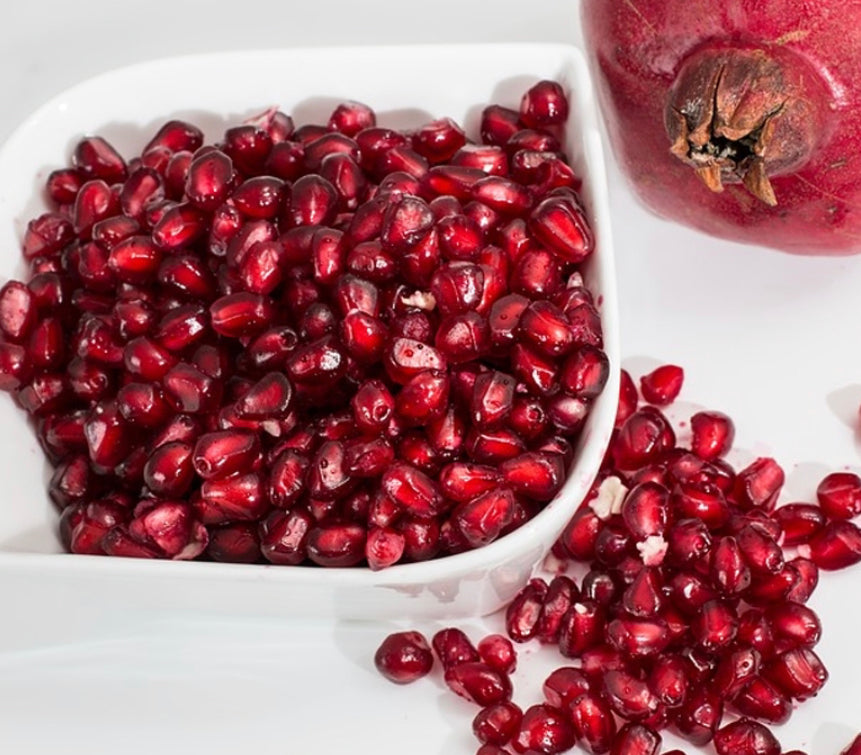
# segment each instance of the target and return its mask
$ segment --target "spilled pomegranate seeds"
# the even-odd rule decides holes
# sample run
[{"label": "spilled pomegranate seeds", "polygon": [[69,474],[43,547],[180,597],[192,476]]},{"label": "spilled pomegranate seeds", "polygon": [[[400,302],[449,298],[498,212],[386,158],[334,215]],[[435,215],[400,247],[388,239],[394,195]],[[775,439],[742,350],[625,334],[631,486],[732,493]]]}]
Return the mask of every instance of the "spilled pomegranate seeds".
[{"label": "spilled pomegranate seeds", "polygon": [[[72,166],[51,172],[45,187],[53,209],[29,222],[22,245],[30,279],[0,288],[0,384],[34,420],[41,445],[55,468],[49,494],[60,511],[61,541],[76,554],[381,568],[481,547],[526,522],[554,498],[564,481],[574,442],[609,373],[598,309],[579,272],[595,244],[578,193],[580,182],[560,150],[569,105],[560,85],[543,81],[525,94],[520,111],[492,105],[483,112],[480,144],[447,117],[404,132],[378,126],[372,109],[351,101],[337,106],[325,125],[295,123],[275,108],[226,131],[218,143],[205,145],[202,131],[187,122],[170,121],[128,162],[101,137],[84,137],[73,151]],[[474,679],[506,679],[501,645],[469,675],[453,671],[462,694],[477,696]]]},{"label": "spilled pomegranate seeds", "polygon": [[[543,699],[530,707],[517,699],[504,667],[495,667],[493,703],[481,708],[473,725],[480,755],[536,752],[551,755],[578,745],[588,752],[616,755],[659,755],[665,729],[700,747],[711,742],[719,755],[780,755],[782,750],[769,725],[786,723],[799,703],[819,693],[829,676],[815,649],[823,630],[817,614],[805,605],[818,584],[819,569],[840,569],[861,561],[861,531],[849,518],[858,514],[861,480],[846,471],[827,475],[816,489],[817,502],[795,502],[777,506],[785,474],[775,460],[763,457],[737,471],[722,457],[730,448],[735,429],[730,418],[718,412],[698,412],[689,424],[692,450],[679,445],[670,419],[653,405],[641,403],[632,377],[623,370],[615,433],[596,481],[553,548],[552,577],[530,579],[502,613],[506,633],[515,644],[536,641],[557,648],[563,663],[543,681]],[[436,634],[449,642],[433,647],[446,669],[445,682],[460,695],[455,662],[463,658],[463,674],[480,686],[476,651],[462,631],[451,627]],[[654,375],[680,375],[677,368],[656,370],[642,383],[645,394],[664,402],[665,392],[655,390]],[[861,753],[861,734],[844,752]],[[674,381],[673,396],[682,387]]]}]

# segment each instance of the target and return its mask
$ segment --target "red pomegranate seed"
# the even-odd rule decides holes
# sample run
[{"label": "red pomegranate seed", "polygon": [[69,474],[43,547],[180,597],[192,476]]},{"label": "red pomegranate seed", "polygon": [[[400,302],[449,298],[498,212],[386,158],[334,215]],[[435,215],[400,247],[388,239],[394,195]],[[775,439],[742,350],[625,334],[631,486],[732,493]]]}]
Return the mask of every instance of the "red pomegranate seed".
[{"label": "red pomegranate seed", "polygon": [[757,527],[752,525],[746,525],[736,534],[736,540],[743,558],[748,565],[754,572],[767,573],[776,573],[783,569],[784,563],[783,552],[779,545],[772,539]]},{"label": "red pomegranate seed", "polygon": [[408,464],[396,462],[386,471],[381,480],[381,486],[386,495],[410,514],[421,517],[433,516],[438,513],[442,504],[442,500],[434,482],[426,475],[418,469]]},{"label": "red pomegranate seed", "polygon": [[819,504],[826,517],[830,519],[850,519],[861,514],[861,477],[851,472],[836,472],[825,476],[819,484],[816,493]]},{"label": "red pomegranate seed", "polygon": [[603,684],[603,692],[605,697],[614,711],[627,720],[635,721],[647,718],[656,712],[659,704],[658,699],[650,689],[647,683],[621,670],[610,670],[604,675]]},{"label": "red pomegranate seed", "polygon": [[695,684],[691,689],[690,694],[678,711],[675,720],[676,727],[681,735],[694,744],[700,746],[712,740],[720,724],[723,714],[723,703],[720,697],[706,687]]},{"label": "red pomegranate seed", "polygon": [[812,536],[821,530],[825,523],[825,517],[821,509],[813,504],[801,503],[792,503],[777,508],[773,513],[773,517],[780,524],[784,537],[783,546],[793,546],[808,543]]},{"label": "red pomegranate seed", "polygon": [[723,727],[716,732],[714,738],[714,746],[718,755],[780,755],[781,749],[780,744],[771,732],[764,725],[746,718],[742,718]]},{"label": "red pomegranate seed", "polygon": [[582,209],[578,202],[562,195],[556,195],[543,200],[532,211],[529,218],[529,227],[539,241],[556,254],[561,261],[575,263],[580,262],[590,255],[594,247],[594,240]]},{"label": "red pomegranate seed", "polygon": [[512,692],[511,682],[508,676],[497,671],[481,661],[473,661],[455,664],[445,669],[444,678],[446,685],[454,692],[465,699],[484,707],[509,700]]},{"label": "red pomegranate seed", "polygon": [[260,559],[260,544],[256,524],[239,522],[218,527],[209,527],[209,542],[205,553],[215,561],[233,563],[257,563]]},{"label": "red pomegranate seed", "polygon": [[733,699],[749,682],[755,678],[760,669],[761,655],[756,649],[746,646],[741,647],[721,656],[715,671],[712,681],[713,688],[725,699]]},{"label": "red pomegranate seed", "polygon": [[786,596],[787,600],[803,604],[807,602],[818,584],[819,570],[816,564],[807,558],[797,557],[788,562],[787,566],[793,568],[798,575],[798,582],[789,591]]},{"label": "red pomegranate seed", "polygon": [[634,537],[641,540],[657,535],[663,535],[668,523],[670,512],[668,503],[669,499],[669,491],[662,485],[652,482],[643,482],[630,489],[622,502],[621,514],[627,528]]},{"label": "red pomegranate seed", "polygon": [[523,588],[519,592],[506,608],[506,616],[505,620],[506,628],[509,637],[516,642],[524,643],[536,635],[544,597],[547,591],[547,584],[542,580],[533,580]]},{"label": "red pomegranate seed", "polygon": [[459,505],[453,512],[450,519],[457,527],[462,535],[472,547],[479,547],[495,540],[514,519],[516,504],[514,494],[506,488],[500,488],[484,493],[470,501]]},{"label": "red pomegranate seed", "polygon": [[[594,600],[586,598],[574,603],[571,607],[563,616],[560,624],[558,641],[561,654],[567,657],[580,657],[587,650],[597,645],[603,640],[604,632],[605,614],[600,604]],[[513,640],[519,639],[512,635]]]},{"label": "red pomegranate seed", "polygon": [[782,724],[789,720],[792,712],[792,706],[788,698],[769,681],[761,677],[753,677],[732,699],[732,703],[735,709],[743,715],[777,724]]},{"label": "red pomegranate seed", "polygon": [[587,693],[570,703],[568,710],[572,721],[576,737],[584,747],[593,753],[605,753],[609,752],[616,734],[616,724],[611,710],[607,703],[600,697],[591,693]]},{"label": "red pomegranate seed", "polygon": [[260,524],[261,554],[273,564],[291,565],[298,565],[305,560],[307,553],[307,542],[312,523],[311,515],[302,509],[295,509],[289,512],[275,511],[268,515]]},{"label": "red pomegranate seed", "polygon": [[828,678],[828,673],[818,656],[808,647],[794,648],[776,656],[765,665],[763,675],[788,696],[796,700],[804,700],[817,694]]},{"label": "red pomegranate seed", "polygon": [[622,595],[622,607],[630,614],[638,617],[647,618],[655,617],[659,614],[665,603],[660,578],[655,569],[646,567],[637,574]]},{"label": "red pomegranate seed", "polygon": [[[861,752],[861,733],[841,752],[841,755],[859,755]],[[786,754],[791,755],[791,753]]]},{"label": "red pomegranate seed", "polygon": [[717,541],[711,554],[710,574],[711,580],[715,587],[726,594],[731,595],[737,594],[745,590],[750,586],[751,574],[736,540],[730,536],[721,538]]},{"label": "red pomegranate seed", "polygon": [[481,638],[476,647],[480,660],[501,673],[508,674],[513,673],[516,667],[516,652],[510,640],[500,634],[491,634]]},{"label": "red pomegranate seed", "polygon": [[485,108],[482,112],[480,127],[481,138],[484,143],[494,145],[501,145],[506,143],[510,137],[520,129],[520,116],[518,112],[511,109],[496,105],[492,105]]},{"label": "red pomegranate seed", "polygon": [[565,472],[563,460],[558,455],[535,452],[528,452],[503,462],[499,469],[504,481],[517,493],[539,501],[547,501],[553,498],[559,490],[564,480]]},{"label": "red pomegranate seed", "polygon": [[659,703],[669,708],[677,708],[683,704],[687,696],[689,688],[689,664],[683,657],[666,654],[656,658],[648,678],[649,687]]},{"label": "red pomegranate seed", "polygon": [[682,387],[684,376],[683,368],[668,364],[659,367],[641,378],[640,386],[643,397],[648,403],[662,406],[672,403],[677,397]]},{"label": "red pomegranate seed", "polygon": [[475,717],[472,724],[473,732],[478,740],[487,745],[496,745],[501,746],[507,744],[517,733],[524,714],[516,704],[506,701],[483,708]]},{"label": "red pomegranate seed", "polygon": [[799,548],[799,552],[804,556],[810,558],[820,569],[831,570],[838,570],[855,564],[861,561],[861,531],[854,523],[844,520],[836,520],[827,523],[821,531],[812,537],[808,545]]},{"label": "red pomegranate seed", "polygon": [[644,619],[623,616],[612,620],[607,624],[606,631],[607,641],[626,655],[633,658],[651,657],[660,653],[666,648],[669,641],[669,636],[666,623],[659,619]]},{"label": "red pomegranate seed", "polygon": [[433,664],[433,657],[427,641],[421,633],[413,631],[392,633],[386,637],[377,650],[374,659],[377,670],[392,682],[399,684],[411,683],[426,675],[431,671]]},{"label": "red pomegranate seed", "polygon": [[510,283],[514,293],[522,294],[533,299],[551,297],[563,287],[559,263],[556,257],[549,251],[540,248],[525,250],[515,261]]},{"label": "red pomegranate seed", "polygon": [[567,667],[559,667],[548,676],[543,685],[544,696],[550,704],[563,709],[567,708],[574,700],[591,691],[591,686],[587,677],[579,668]]},{"label": "red pomegranate seed", "polygon": [[691,432],[691,450],[702,459],[711,460],[719,457],[726,453],[732,445],[735,433],[734,424],[728,416],[722,413],[713,411],[703,411],[693,415],[690,420]]},{"label": "red pomegranate seed", "polygon": [[764,457],[756,460],[747,467],[739,472],[736,478],[735,495],[738,504],[743,508],[760,508],[770,512],[774,508],[776,501],[785,480],[783,471],[773,459]]},{"label": "red pomegranate seed", "polygon": [[520,118],[524,124],[532,128],[540,128],[565,124],[568,117],[568,100],[560,84],[554,81],[542,80],[530,88],[523,96],[520,103]]},{"label": "red pomegranate seed", "polygon": [[574,744],[576,736],[571,721],[562,709],[548,704],[538,704],[528,707],[524,712],[514,741],[512,745],[517,752],[531,751],[545,755],[553,755],[570,749]]},{"label": "red pomegranate seed", "polygon": [[661,738],[659,734],[647,726],[635,723],[628,723],[621,728],[615,738],[609,755],[658,755],[661,742]]},{"label": "red pomegranate seed", "polygon": [[614,458],[620,469],[636,468],[657,460],[675,444],[675,434],[664,416],[657,410],[651,407],[643,407],[632,414],[620,428],[613,449]]},{"label": "red pomegranate seed", "polygon": [[691,629],[694,641],[697,645],[707,652],[717,652],[728,646],[735,638],[737,631],[737,619],[735,611],[727,604],[719,600],[710,600],[703,604],[699,612],[692,618]]},{"label": "red pomegranate seed", "polygon": [[477,650],[464,632],[456,627],[450,627],[438,631],[432,638],[432,646],[441,663],[445,669],[464,663],[470,663],[482,660]]}]

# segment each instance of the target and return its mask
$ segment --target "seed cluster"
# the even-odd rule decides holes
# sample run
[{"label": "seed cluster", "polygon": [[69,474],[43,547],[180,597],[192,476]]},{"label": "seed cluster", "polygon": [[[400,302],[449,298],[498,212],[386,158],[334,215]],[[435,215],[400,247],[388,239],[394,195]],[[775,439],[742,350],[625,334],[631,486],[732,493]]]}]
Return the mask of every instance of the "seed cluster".
[{"label": "seed cluster", "polygon": [[574,440],[609,374],[598,310],[578,271],[595,246],[578,194],[580,182],[560,150],[569,105],[560,85],[544,80],[526,92],[519,110],[490,105],[483,113],[479,143],[447,117],[408,132],[378,127],[373,110],[354,101],[337,106],[326,124],[296,126],[288,115],[274,109],[226,132],[218,144],[204,145],[201,130],[186,122],[168,121],[128,164],[102,137],[86,137],[74,149],[71,167],[52,172],[46,184],[52,210],[29,222],[22,246],[30,280],[8,282],[0,291],[0,383],[35,420],[39,439],[55,469],[49,493],[60,510],[61,540],[74,553],[380,568],[483,546],[526,521],[552,499],[563,483]]},{"label": "seed cluster", "polygon": [[[450,689],[482,707],[473,724],[481,755],[534,752],[552,755],[579,744],[589,752],[619,755],[658,755],[663,730],[670,728],[697,747],[711,742],[719,755],[781,755],[780,745],[767,725],[787,722],[796,704],[818,694],[829,675],[814,649],[823,631],[818,616],[806,605],[818,583],[819,570],[839,569],[861,562],[861,530],[850,520],[861,513],[861,478],[850,472],[829,473],[818,486],[816,502],[777,504],[785,476],[774,459],[760,458],[738,471],[723,459],[734,438],[733,420],[719,412],[699,412],[690,418],[690,448],[678,446],[674,427],[657,404],[670,404],[682,388],[683,370],[666,364],[641,378],[641,394],[655,403],[642,404],[632,377],[623,370],[615,433],[597,481],[552,549],[559,571],[550,581],[538,577],[526,584],[505,610],[505,631],[514,644],[534,641],[553,646],[571,663],[554,671],[544,683],[544,701],[524,710],[512,702],[511,659],[504,669],[478,652],[454,629],[444,630],[446,638],[457,637],[457,653],[435,647]],[[384,675],[399,665],[395,653],[376,661]],[[428,649],[425,666],[412,679],[430,672],[433,658]],[[857,752],[861,738],[845,752]]]}]

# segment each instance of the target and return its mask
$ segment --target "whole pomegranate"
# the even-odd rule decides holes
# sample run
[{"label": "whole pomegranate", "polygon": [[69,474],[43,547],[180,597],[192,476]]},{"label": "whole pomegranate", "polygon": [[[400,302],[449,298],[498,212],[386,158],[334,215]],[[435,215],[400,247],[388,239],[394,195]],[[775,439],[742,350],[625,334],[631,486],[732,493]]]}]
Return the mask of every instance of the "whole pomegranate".
[{"label": "whole pomegranate", "polygon": [[687,0],[581,0],[584,37],[612,145],[622,166],[643,202],[655,213],[720,237],[801,254],[847,254],[861,252],[861,127],[857,115],[861,102],[861,4],[837,0],[812,3],[805,0],[734,0],[716,5]]}]

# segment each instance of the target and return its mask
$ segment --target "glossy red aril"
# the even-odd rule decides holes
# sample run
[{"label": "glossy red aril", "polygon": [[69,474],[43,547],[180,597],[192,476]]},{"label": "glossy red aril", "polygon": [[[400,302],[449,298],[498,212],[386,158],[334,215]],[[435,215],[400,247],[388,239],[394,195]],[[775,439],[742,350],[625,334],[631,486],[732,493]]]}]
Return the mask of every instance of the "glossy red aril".
[{"label": "glossy red aril", "polygon": [[798,549],[803,555],[808,556],[819,568],[827,570],[838,570],[861,562],[861,530],[854,523],[844,520],[835,520],[827,523],[822,530],[812,537],[808,544]]},{"label": "glossy red aril", "polygon": [[816,494],[819,504],[826,517],[830,519],[851,519],[861,514],[861,477],[851,472],[835,472],[824,477],[817,487]]},{"label": "glossy red aril", "polygon": [[609,752],[616,733],[616,723],[609,705],[599,696],[591,693],[587,693],[573,701],[568,709],[578,741],[590,751],[597,754]]},{"label": "glossy red aril", "polygon": [[539,581],[533,580],[524,587],[507,606],[505,620],[507,632],[510,638],[516,642],[525,642],[532,638],[536,635],[544,597],[547,591],[547,585],[543,580]]},{"label": "glossy red aril", "polygon": [[548,704],[538,704],[527,708],[524,712],[515,737],[512,742],[513,749],[518,753],[531,752],[542,753],[542,755],[553,755],[569,750],[575,742],[575,731],[569,718],[563,710]]},{"label": "glossy red aril", "polygon": [[508,676],[499,672],[481,661],[472,661],[449,666],[444,673],[444,679],[447,686],[458,695],[483,707],[495,704],[509,700],[512,692],[511,683]]},{"label": "glossy red aril", "polygon": [[764,676],[788,696],[796,700],[804,700],[817,694],[825,683],[828,677],[828,673],[818,656],[810,648],[801,647],[788,650],[769,661],[766,665],[763,672]]},{"label": "glossy red aril", "polygon": [[715,733],[714,746],[718,755],[780,755],[781,749],[780,744],[774,736],[764,725],[746,718],[742,718],[723,727]]},{"label": "glossy red aril", "polygon": [[478,740],[486,745],[504,746],[517,734],[524,713],[516,704],[507,701],[484,707],[475,717],[472,724],[473,732]]},{"label": "glossy red aril", "polygon": [[385,638],[376,652],[374,660],[376,668],[387,678],[398,684],[410,683],[428,674],[433,666],[433,657],[426,639],[419,632],[407,631],[392,634]]},{"label": "glossy red aril", "polygon": [[841,755],[859,755],[861,752],[861,734],[859,734],[842,752],[841,750]]},{"label": "glossy red aril", "polygon": [[640,386],[643,397],[646,402],[657,405],[665,405],[673,402],[681,390],[685,374],[680,366],[667,364],[659,367],[641,378]]},{"label": "glossy red aril", "polygon": [[641,724],[628,723],[621,728],[615,738],[609,755],[658,755],[661,743],[661,737],[655,730]]},{"label": "glossy red aril", "polygon": [[792,711],[792,705],[789,698],[773,684],[763,677],[755,676],[736,694],[732,698],[732,706],[743,715],[776,724],[783,724],[790,718]]},{"label": "glossy red aril", "polygon": [[517,658],[515,649],[510,640],[501,634],[491,634],[482,638],[477,644],[476,649],[481,660],[501,673],[510,674],[515,670]]}]

